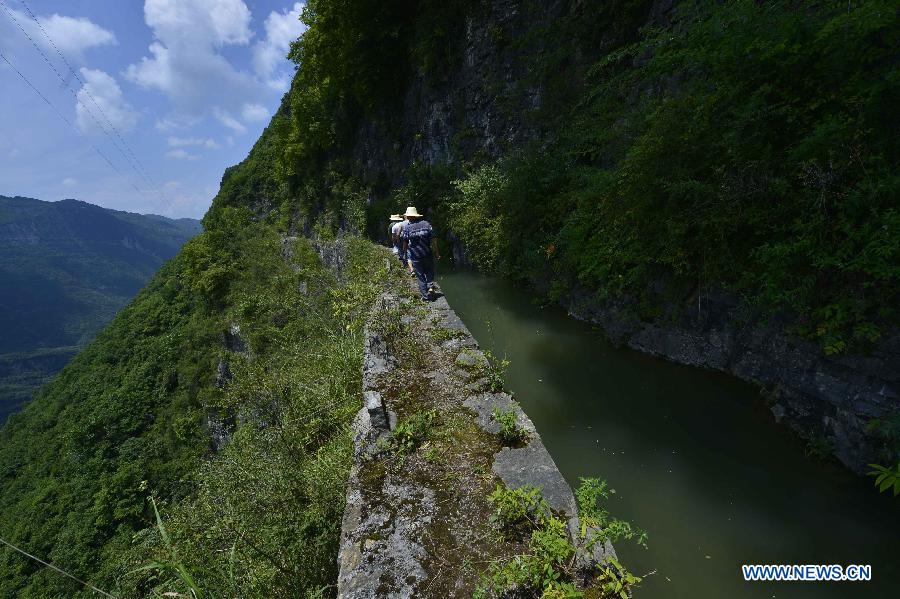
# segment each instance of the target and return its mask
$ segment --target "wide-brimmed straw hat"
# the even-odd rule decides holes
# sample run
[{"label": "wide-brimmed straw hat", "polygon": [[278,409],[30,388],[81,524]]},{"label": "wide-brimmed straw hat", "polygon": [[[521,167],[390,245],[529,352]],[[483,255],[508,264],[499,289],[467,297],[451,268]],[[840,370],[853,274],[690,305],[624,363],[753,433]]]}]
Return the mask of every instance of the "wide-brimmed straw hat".
[{"label": "wide-brimmed straw hat", "polygon": [[395,222],[403,221],[404,217],[398,214],[393,214],[391,215],[390,216],[390,221]]},{"label": "wide-brimmed straw hat", "polygon": [[420,214],[414,206],[408,206],[403,216],[408,217],[421,218],[423,215]]}]

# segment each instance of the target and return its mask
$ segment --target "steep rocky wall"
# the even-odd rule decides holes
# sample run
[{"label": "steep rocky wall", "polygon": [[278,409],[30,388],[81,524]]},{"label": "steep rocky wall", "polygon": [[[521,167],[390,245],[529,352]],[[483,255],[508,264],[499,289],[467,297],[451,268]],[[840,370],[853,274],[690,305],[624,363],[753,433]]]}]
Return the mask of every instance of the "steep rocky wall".
[{"label": "steep rocky wall", "polygon": [[441,163],[457,163],[477,157],[498,158],[507,149],[538,139],[545,133],[528,116],[529,111],[539,107],[544,92],[538,83],[530,81],[526,56],[539,54],[545,50],[537,41],[533,47],[525,49],[511,42],[555,20],[565,13],[569,3],[561,1],[534,3],[517,0],[500,0],[482,4],[478,13],[466,19],[463,40],[454,40],[462,50],[450,69],[439,74],[415,73],[402,99],[403,108],[399,137],[390,133],[382,123],[392,122],[388,114],[368,121],[358,130],[354,156],[364,175],[382,174],[395,186],[403,183],[403,172],[416,161],[430,166]]},{"label": "steep rocky wall", "polygon": [[597,303],[589,294],[571,296],[564,302],[573,316],[599,324],[613,341],[679,363],[722,371],[759,385],[769,401],[775,419],[788,425],[815,442],[825,442],[841,462],[858,473],[866,472],[868,463],[878,459],[879,442],[870,429],[869,422],[873,419],[883,418],[897,410],[900,397],[900,336],[893,336],[868,356],[826,356],[816,344],[786,333],[783,322],[765,323],[749,312],[741,302],[725,293],[711,291],[668,306],[668,315],[653,321],[641,321],[628,306]]},{"label": "steep rocky wall", "polygon": [[[528,484],[542,489],[543,497],[556,514],[568,521],[570,539],[579,548],[578,562],[585,571],[614,552],[608,541],[588,550],[582,545],[575,498],[529,419],[508,393],[491,391],[482,373],[486,358],[465,326],[443,298],[424,306],[402,290],[384,295],[373,309],[366,332],[363,372],[363,404],[353,424],[355,455],[349,479],[339,557],[338,597],[347,598],[399,597],[471,597],[480,574],[491,560],[503,560],[523,551],[522,541],[502,536],[491,521],[492,507],[486,498],[500,482],[513,489]],[[493,410],[513,412],[525,438],[513,446],[503,446]],[[409,441],[413,422],[426,422],[427,430],[415,445]]]}]

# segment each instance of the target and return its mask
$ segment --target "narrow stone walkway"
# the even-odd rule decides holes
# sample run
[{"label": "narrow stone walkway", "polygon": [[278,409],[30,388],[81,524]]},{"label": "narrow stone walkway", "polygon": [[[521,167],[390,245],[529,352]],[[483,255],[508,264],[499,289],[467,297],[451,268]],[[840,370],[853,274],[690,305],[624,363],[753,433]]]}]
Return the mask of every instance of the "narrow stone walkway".
[{"label": "narrow stone walkway", "polygon": [[[513,488],[527,484],[541,487],[550,508],[568,520],[573,539],[578,526],[575,499],[532,424],[509,393],[493,391],[498,379],[473,337],[442,296],[428,304],[415,299],[412,281],[409,288],[383,295],[372,310],[367,327],[363,377],[364,404],[354,423],[355,460],[349,479],[339,558],[338,596],[343,598],[406,597],[471,597],[480,576],[492,561],[522,553],[523,543],[505,539],[493,526],[488,495],[501,483]],[[498,434],[499,426],[492,415],[495,410],[512,411],[527,436],[517,447],[504,447]],[[597,558],[613,552],[608,543],[595,550]]]}]

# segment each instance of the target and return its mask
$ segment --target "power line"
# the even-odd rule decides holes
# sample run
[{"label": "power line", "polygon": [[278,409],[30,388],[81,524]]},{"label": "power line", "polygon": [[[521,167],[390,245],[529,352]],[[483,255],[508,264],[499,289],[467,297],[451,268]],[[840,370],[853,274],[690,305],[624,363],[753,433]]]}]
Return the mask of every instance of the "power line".
[{"label": "power line", "polygon": [[115,596],[100,589],[91,584],[84,581],[58,567],[35,556],[13,545],[2,538],[0,538],[0,542],[17,552],[54,570],[72,579],[95,592],[112,599],[117,599]]},{"label": "power line", "polygon": [[[110,140],[117,151],[124,157],[127,164],[141,177],[142,173],[129,158],[127,154],[122,150],[108,131],[98,120],[93,113],[81,100],[76,92],[49,59],[37,43],[28,33],[12,13],[5,1],[0,0],[4,10],[9,18],[32,44],[39,53],[47,65],[73,95],[78,105],[82,107],[91,119]],[[121,176],[126,177],[112,163],[106,156],[101,153],[103,157]],[[148,181],[152,190],[162,195],[149,178]],[[28,82],[31,87],[36,90],[35,86],[30,83],[18,69],[16,69],[20,76]],[[142,193],[132,181],[131,186],[140,194]],[[61,112],[54,107],[57,113],[62,116]],[[71,122],[64,118],[66,122],[72,126]],[[41,94],[45,101],[50,102]],[[11,64],[7,58],[6,63]]]},{"label": "power line", "polygon": [[[79,136],[84,137],[77,127],[35,86],[31,82],[0,50],[0,58],[15,71],[22,80],[56,113],[58,117],[64,121]],[[127,178],[103,152],[95,145],[86,139],[87,142],[94,151],[118,174],[127,180]],[[131,185],[139,194],[142,193],[132,182]]]},{"label": "power line", "polygon": [[[158,187],[149,174],[147,170],[124,139],[118,129],[112,122],[92,94],[89,87],[80,77],[78,73],[72,66],[24,0],[20,0],[20,2],[40,30],[43,35],[78,82],[79,82],[94,106],[103,117],[106,123],[115,134],[118,139],[139,168],[144,177],[153,189],[157,189]],[[162,193],[160,189],[158,193]]]}]

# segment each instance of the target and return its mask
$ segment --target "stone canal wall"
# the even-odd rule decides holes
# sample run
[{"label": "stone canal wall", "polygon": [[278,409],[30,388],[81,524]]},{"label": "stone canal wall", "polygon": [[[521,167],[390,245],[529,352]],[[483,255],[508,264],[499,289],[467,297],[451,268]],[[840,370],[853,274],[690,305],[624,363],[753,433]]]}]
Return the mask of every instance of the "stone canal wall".
[{"label": "stone canal wall", "polygon": [[[348,483],[339,554],[338,598],[404,597],[470,597],[489,563],[522,553],[523,541],[505,538],[491,521],[492,506],[487,497],[501,484],[513,489],[528,485],[540,487],[550,508],[568,523],[569,536],[578,549],[577,560],[588,566],[615,554],[609,542],[595,544],[591,550],[579,544],[579,524],[575,496],[543,444],[533,423],[511,395],[499,389],[487,357],[443,296],[425,305],[404,290],[383,295],[372,309],[366,329],[363,373],[362,406],[353,423],[355,456]],[[512,446],[503,446],[496,411],[514,414],[524,439]]]}]

